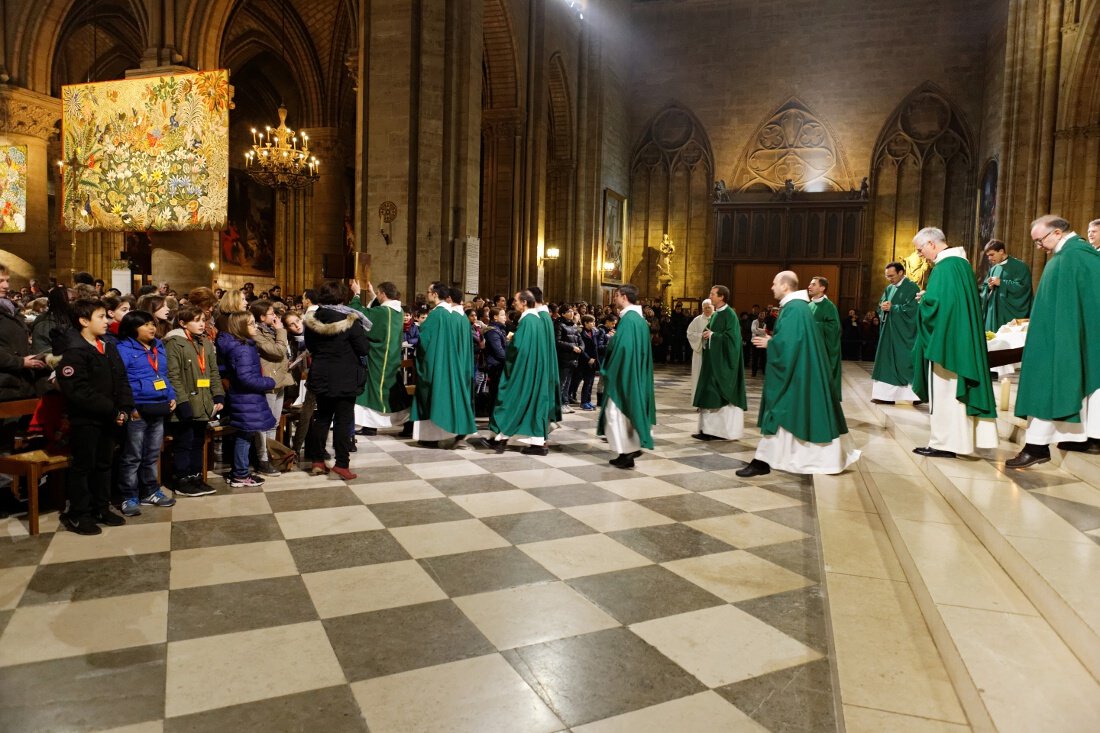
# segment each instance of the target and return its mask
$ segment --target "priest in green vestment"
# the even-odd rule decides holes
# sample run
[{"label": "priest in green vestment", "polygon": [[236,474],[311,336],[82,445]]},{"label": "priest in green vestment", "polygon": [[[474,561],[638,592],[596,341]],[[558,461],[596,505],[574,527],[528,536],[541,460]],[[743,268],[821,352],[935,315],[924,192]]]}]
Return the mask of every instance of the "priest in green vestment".
[{"label": "priest in green vestment", "polygon": [[1100,318],[1096,313],[1097,285],[1100,281],[1100,253],[1074,232],[1063,218],[1048,215],[1035,220],[1031,232],[1032,240],[1045,251],[1052,253],[1042,273],[1028,326],[1015,409],[1016,416],[1030,419],[1025,436],[1025,446],[1016,457],[1006,462],[1006,467],[1020,469],[1050,460],[1049,444],[1055,443],[1064,451],[1100,453]]},{"label": "priest in green vestment", "polygon": [[767,349],[767,364],[758,420],[761,437],[754,459],[735,474],[744,478],[769,474],[772,468],[800,474],[838,474],[861,457],[850,437],[839,399],[832,386],[822,339],[810,310],[808,291],[798,289],[797,274],[784,270],[775,276],[772,286],[773,295],[780,302],[780,313],[771,336],[758,336],[753,339],[754,347]]},{"label": "priest in green vestment", "polygon": [[952,458],[959,454],[973,454],[977,448],[995,448],[998,443],[995,421],[996,409],[990,378],[983,316],[973,272],[963,247],[950,247],[941,229],[930,227],[920,230],[914,240],[914,245],[924,258],[935,264],[920,302],[917,339],[914,349],[914,391],[922,400],[930,401],[930,438],[927,446],[914,449],[915,453],[923,456]]},{"label": "priest in green vestment", "polygon": [[[553,316],[544,302],[542,289],[537,286],[531,286],[527,290],[531,292],[536,301],[536,312],[539,317],[543,336],[551,352],[556,355],[556,340]],[[553,388],[546,399],[550,402],[549,415],[549,421],[553,424],[561,423],[562,417],[560,376],[558,363],[555,357],[549,369],[548,378]]]},{"label": "priest in green vestment", "polygon": [[[350,306],[366,315],[372,325],[368,332],[370,350],[367,356],[368,379],[365,388],[355,402],[355,425],[371,431],[403,425],[409,418],[409,396],[399,377],[401,364],[401,346],[403,334],[403,313],[396,284],[387,281],[380,284],[376,293],[371,283],[367,283],[366,292],[362,293],[359,281],[351,280],[351,289],[354,294]],[[364,294],[367,305],[363,304]]]},{"label": "priest in green vestment", "polygon": [[466,396],[470,406],[470,414],[474,416],[474,403],[473,399],[475,382],[476,360],[474,346],[475,340],[470,319],[465,313],[462,289],[453,286],[449,290],[448,304],[451,311],[454,344],[458,367],[461,371],[462,383],[465,387]]},{"label": "priest in green vestment", "polygon": [[417,382],[411,417],[414,421],[414,438],[426,447],[438,447],[440,441],[456,440],[477,430],[470,397],[471,389],[465,366],[460,361],[456,320],[447,301],[450,297],[450,289],[441,283],[432,283],[426,297],[431,310],[420,328],[420,336],[416,350]]},{"label": "priest in green vestment", "polygon": [[520,435],[527,444],[520,452],[530,455],[547,455],[546,441],[551,403],[548,391],[555,395],[548,378],[549,363],[556,360],[556,353],[548,349],[533,293],[525,290],[516,294],[514,302],[516,311],[520,314],[516,330],[509,338],[504,366],[496,402],[488,427],[492,435],[486,444],[502,454],[509,439]]},{"label": "priest in green vestment", "polygon": [[730,289],[723,285],[716,285],[711,288],[709,299],[715,309],[701,335],[702,351],[698,379],[693,395],[693,405],[699,409],[699,430],[693,437],[698,440],[737,440],[743,436],[744,415],[747,405],[740,323],[729,303]]},{"label": "priest in green vestment", "polygon": [[1030,269],[1024,262],[1007,254],[1005,243],[998,240],[991,240],[983,249],[991,266],[987,277],[981,287],[981,300],[985,318],[984,325],[986,331],[996,333],[1001,326],[1014,319],[1025,319],[1029,317],[1032,306],[1032,277]]},{"label": "priest in green vestment", "polygon": [[653,449],[651,427],[656,424],[652,352],[649,327],[642,313],[637,286],[625,284],[618,287],[613,296],[613,304],[619,308],[619,323],[607,346],[601,369],[601,378],[604,384],[604,399],[598,422],[597,435],[606,435],[609,446],[617,456],[609,461],[614,466],[625,469],[633,468],[635,458],[641,455],[641,448]]},{"label": "priest in green vestment", "polygon": [[833,387],[838,401],[842,400],[841,327],[838,309],[827,294],[829,284],[827,279],[821,276],[815,276],[810,281],[807,290],[810,301],[809,306],[823,342],[825,356]]},{"label": "priest in green vestment", "polygon": [[892,262],[885,267],[885,276],[888,282],[880,299],[878,309],[881,325],[874,367],[872,373],[872,402],[879,404],[893,404],[898,401],[921,402],[912,389],[913,373],[912,352],[917,335],[918,286],[906,276],[905,266],[899,262]]}]

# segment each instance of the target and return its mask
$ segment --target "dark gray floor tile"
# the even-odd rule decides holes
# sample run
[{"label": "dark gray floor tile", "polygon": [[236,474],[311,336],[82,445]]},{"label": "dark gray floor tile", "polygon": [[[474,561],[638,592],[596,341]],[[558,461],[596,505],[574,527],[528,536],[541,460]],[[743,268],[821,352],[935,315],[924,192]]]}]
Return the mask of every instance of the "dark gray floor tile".
[{"label": "dark gray floor tile", "polygon": [[495,652],[495,648],[452,601],[438,601],[328,619],[323,622],[332,645],[349,681],[353,682],[446,663]]},{"label": "dark gray floor tile", "polygon": [[616,480],[639,475],[609,465],[605,462],[616,456],[608,450],[602,463],[589,466],[566,467],[561,470],[589,482]]},{"label": "dark gray floor tile", "polygon": [[759,516],[800,531],[812,536],[816,536],[818,524],[813,506],[808,503],[800,506],[754,512]]},{"label": "dark gray floor tile", "polygon": [[810,503],[812,496],[812,482],[807,478],[803,481],[780,481],[773,483],[759,483],[755,485],[799,501]]},{"label": "dark gray floor tile", "polygon": [[[679,487],[698,492],[733,488],[746,485],[745,483],[735,478],[704,472],[692,472],[683,474],[663,475],[658,478]],[[680,459],[669,459],[675,461]]]},{"label": "dark gray floor tile", "polygon": [[518,451],[523,445],[517,442],[517,449],[513,451],[509,450],[504,454],[497,457],[481,459],[477,461],[477,465],[493,473],[523,470],[540,470],[548,468],[547,464],[530,457],[522,455]]},{"label": "dark gray floor tile", "polygon": [[396,502],[391,502],[371,505],[371,512],[387,527],[400,527],[470,519],[472,515],[449,499],[444,498]]},{"label": "dark gray floor tile", "polygon": [[817,541],[813,536],[800,540],[752,548],[747,551],[791,571],[799,574],[817,583],[821,583],[822,573],[822,567],[820,553]]},{"label": "dark gray floor tile", "polygon": [[583,577],[567,581],[569,585],[601,607],[622,624],[626,625],[724,604],[723,600],[662,567],[655,565]]},{"label": "dark gray floor tile", "polygon": [[[590,484],[573,485],[549,487],[529,488],[527,492],[556,507],[567,507],[621,501],[622,497],[604,489]],[[612,469],[620,472],[618,478],[623,478],[620,469]]]},{"label": "dark gray floor tile", "polygon": [[675,459],[677,462],[700,469],[710,471],[734,469],[739,469],[746,465],[744,461],[724,455],[714,454],[709,454],[705,455],[680,457]]},{"label": "dark gray floor tile", "polygon": [[[478,474],[469,476],[457,476],[426,480],[429,484],[447,496],[500,491],[515,490],[515,486],[492,474]],[[484,461],[479,461],[478,465],[483,466]]]},{"label": "dark gray floor tile", "polygon": [[415,450],[397,451],[389,454],[403,465],[443,462],[448,461],[466,461],[462,454],[464,451],[442,448],[431,449],[418,446]]},{"label": "dark gray floor tile", "polygon": [[820,733],[836,731],[836,718],[828,659],[786,669],[719,688],[714,690],[769,730],[787,733]]},{"label": "dark gray floor tile", "polygon": [[342,484],[336,484],[327,487],[266,492],[266,496],[273,512],[282,512],[361,505],[362,501],[351,489]]},{"label": "dark gray floor tile", "polygon": [[64,601],[79,601],[138,593],[167,590],[169,586],[169,552],[105,558],[74,562],[40,565],[31,579],[19,605],[25,606]]},{"label": "dark gray floor tile", "polygon": [[14,610],[0,610],[0,636],[2,636],[7,624],[14,613]]},{"label": "dark gray floor tile", "polygon": [[482,522],[515,545],[534,542],[571,537],[596,533],[591,527],[557,509],[484,518]]},{"label": "dark gray floor tile", "polygon": [[505,651],[504,656],[565,724],[572,727],[702,692],[707,688],[691,675],[625,628],[617,628]]},{"label": "dark gray floor tile", "polygon": [[803,643],[822,653],[827,654],[827,644],[825,610],[825,601],[821,586],[815,585],[809,587],[735,603],[736,606]]},{"label": "dark gray floor tile", "polygon": [[610,537],[627,547],[658,563],[721,552],[731,551],[735,548],[704,533],[682,524],[669,524],[605,533]]},{"label": "dark gray floor tile", "polygon": [[[376,483],[411,480],[420,479],[418,475],[402,465],[398,466],[372,467],[368,470],[356,471],[358,478],[348,483],[353,485],[357,484]],[[271,492],[270,496],[279,492]]]},{"label": "dark gray floor tile", "polygon": [[1080,531],[1085,532],[1100,528],[1100,508],[1037,493],[1030,494],[1051,509],[1066,521]]},{"label": "dark gray floor tile", "polygon": [[169,595],[168,618],[168,640],[173,641],[283,625],[313,620],[317,619],[317,612],[300,576],[294,576],[172,590]]},{"label": "dark gray floor tile", "polygon": [[92,731],[160,719],[164,716],[166,667],[166,645],[161,644],[0,668],[0,729],[13,732],[48,731]]},{"label": "dark gray floor tile", "polygon": [[263,731],[273,733],[311,733],[318,730],[327,733],[367,733],[368,729],[350,687],[341,685],[207,711],[165,720],[164,733],[239,733],[243,731]]},{"label": "dark gray floor tile", "polygon": [[681,494],[677,495],[638,500],[637,503],[672,519],[682,522],[740,513],[738,509],[713,499],[695,494]]},{"label": "dark gray floor tile", "polygon": [[387,530],[368,531],[300,538],[286,541],[300,573],[307,573],[404,560],[410,557]]},{"label": "dark gray floor tile", "polygon": [[450,597],[454,597],[509,588],[515,586],[545,581],[556,580],[555,576],[515,547],[508,547],[449,555],[418,560],[421,565]]},{"label": "dark gray floor tile", "polygon": [[38,565],[54,536],[53,532],[32,537],[23,537],[12,539],[0,539],[0,568]]},{"label": "dark gray floor tile", "polygon": [[277,540],[281,540],[283,536],[277,521],[272,514],[260,514],[174,522],[172,526],[172,550],[180,550]]}]

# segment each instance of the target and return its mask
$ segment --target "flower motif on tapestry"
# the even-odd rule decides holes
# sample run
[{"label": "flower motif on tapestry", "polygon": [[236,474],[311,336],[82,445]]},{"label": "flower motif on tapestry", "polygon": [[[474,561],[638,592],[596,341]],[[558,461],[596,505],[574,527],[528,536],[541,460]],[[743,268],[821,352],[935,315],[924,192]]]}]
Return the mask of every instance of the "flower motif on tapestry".
[{"label": "flower motif on tapestry", "polygon": [[228,191],[228,133],[229,87],[227,70],[217,70],[198,73],[64,86],[62,92],[64,224],[71,229],[125,231],[222,229],[227,217]]},{"label": "flower motif on tapestry", "polygon": [[746,148],[735,179],[738,190],[782,190],[790,179],[798,190],[846,190],[851,182],[842,151],[827,125],[796,99],[791,99],[779,107],[757,131]]},{"label": "flower motif on tapestry", "polygon": [[0,146],[0,233],[21,233],[26,231],[27,155],[29,149],[25,146]]}]

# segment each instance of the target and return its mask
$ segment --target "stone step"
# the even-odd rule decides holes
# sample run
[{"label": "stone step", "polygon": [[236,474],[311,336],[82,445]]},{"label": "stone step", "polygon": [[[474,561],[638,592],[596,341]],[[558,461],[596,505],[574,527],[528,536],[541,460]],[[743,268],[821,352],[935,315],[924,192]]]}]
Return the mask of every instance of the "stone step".
[{"label": "stone step", "polygon": [[[1094,590],[1100,577],[1100,546],[1031,494],[1028,488],[1094,500],[1100,508],[1100,489],[1054,465],[1010,479],[995,462],[919,458],[910,450],[927,442],[928,418],[924,408],[871,405],[869,379],[861,369],[846,372],[845,411],[886,429],[889,436],[864,438],[865,454],[857,469],[931,632],[974,730],[1096,730],[1100,714],[1100,600]],[[996,457],[1001,461],[1015,453],[1015,445],[1008,442]]]}]

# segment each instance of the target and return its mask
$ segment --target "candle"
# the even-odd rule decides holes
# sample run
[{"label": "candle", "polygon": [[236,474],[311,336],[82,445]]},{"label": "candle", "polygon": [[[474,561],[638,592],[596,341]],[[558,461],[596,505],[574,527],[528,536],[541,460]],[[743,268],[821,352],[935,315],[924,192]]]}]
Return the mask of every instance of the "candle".
[{"label": "candle", "polygon": [[253,139],[253,144],[254,146],[257,142],[257,131],[254,127],[253,129],[252,127],[251,132]]},{"label": "candle", "polygon": [[1003,411],[1007,411],[1010,405],[1011,389],[1011,384],[1007,377],[1003,377],[1000,381],[1000,400],[999,409]]}]

